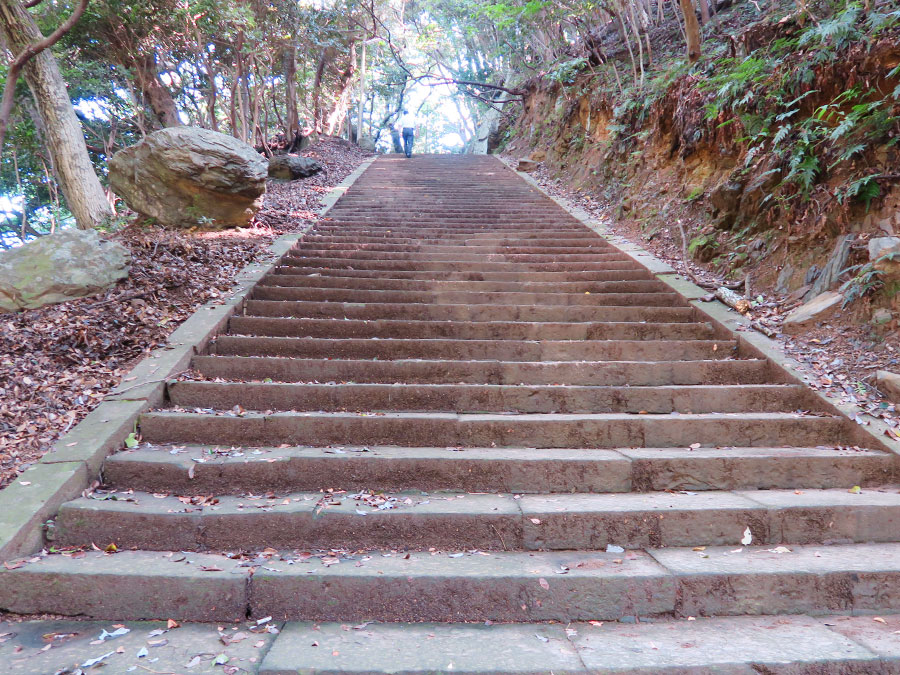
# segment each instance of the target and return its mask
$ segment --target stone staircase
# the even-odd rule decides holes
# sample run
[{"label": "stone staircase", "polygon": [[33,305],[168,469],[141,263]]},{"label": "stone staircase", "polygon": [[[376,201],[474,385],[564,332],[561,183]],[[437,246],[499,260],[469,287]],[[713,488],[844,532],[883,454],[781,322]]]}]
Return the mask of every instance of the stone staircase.
[{"label": "stone staircase", "polygon": [[405,672],[537,673],[590,672],[897,672],[883,654],[806,615],[888,613],[900,610],[900,509],[893,454],[697,310],[651,274],[491,157],[424,156],[379,158],[316,227],[264,278],[207,353],[194,358],[192,377],[168,384],[169,407],[142,416],[140,445],[107,458],[102,489],[63,505],[48,535],[62,552],[0,574],[0,607],[12,611],[124,620],[156,618],[221,622],[268,617],[289,622],[261,666],[260,673]]}]

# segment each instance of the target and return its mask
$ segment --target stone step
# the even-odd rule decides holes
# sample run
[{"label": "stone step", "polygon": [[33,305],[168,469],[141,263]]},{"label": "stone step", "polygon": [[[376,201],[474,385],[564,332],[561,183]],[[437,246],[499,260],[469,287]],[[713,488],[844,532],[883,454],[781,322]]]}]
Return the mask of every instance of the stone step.
[{"label": "stone step", "polygon": [[390,256],[412,254],[430,256],[448,254],[452,255],[468,254],[492,257],[514,255],[589,255],[622,257],[622,253],[600,238],[575,246],[563,246],[525,245],[521,242],[504,245],[490,245],[467,243],[452,245],[445,243],[434,244],[410,243],[369,244],[360,242],[350,243],[324,243],[311,238],[305,238],[291,249],[292,254],[306,256],[320,254],[329,256],[336,252],[342,253],[341,257],[361,253],[365,253],[377,257],[384,253]]},{"label": "stone step", "polygon": [[368,290],[312,287],[300,288],[269,286],[258,286],[252,291],[251,298],[261,300],[267,300],[394,303],[461,304],[588,306],[593,307],[620,306],[683,307],[688,306],[679,295],[668,291],[646,292],[552,293],[483,292],[473,291],[410,291]]},{"label": "stone step", "polygon": [[[51,539],[56,547],[115,544],[120,549],[205,551],[283,549],[367,549],[602,550],[612,545],[627,548],[714,546],[739,546],[748,528],[756,545],[790,545],[865,542],[896,542],[900,537],[900,496],[895,488],[882,492],[875,488],[853,494],[844,489],[535,494],[512,494],[419,492],[335,494],[316,491],[262,495],[207,495],[197,498],[166,496],[129,490],[102,499],[82,497],[63,504],[56,517]],[[383,510],[374,505],[381,501],[393,507]]]},{"label": "stone step", "polygon": [[[634,266],[623,266],[616,264],[624,269],[600,271],[588,271],[578,270],[555,272],[538,272],[523,270],[516,268],[509,271],[486,271],[472,266],[467,270],[418,271],[414,270],[371,270],[347,268],[335,269],[324,267],[279,266],[273,270],[273,274],[289,276],[305,275],[315,278],[352,278],[378,280],[383,278],[398,279],[413,279],[436,280],[439,276],[440,280],[483,281],[546,282],[597,281],[644,279],[649,278],[649,273],[642,269]],[[271,279],[271,274],[263,279]]]},{"label": "stone step", "polygon": [[539,263],[607,262],[628,261],[629,257],[617,251],[582,253],[546,253],[506,253],[497,251],[489,253],[469,252],[465,247],[455,252],[441,253],[429,248],[415,252],[372,251],[343,249],[339,250],[292,249],[286,259],[290,261],[299,261],[311,259],[344,261],[348,260],[372,262],[426,262],[466,262],[470,263],[491,262],[532,264]]},{"label": "stone step", "polygon": [[391,250],[394,246],[412,247],[416,250],[438,250],[442,247],[458,250],[462,247],[474,247],[478,249],[485,247],[539,247],[545,250],[567,252],[576,252],[592,249],[614,250],[606,240],[592,233],[572,236],[537,236],[503,237],[498,236],[465,238],[465,236],[447,239],[431,239],[419,237],[408,237],[366,236],[362,234],[355,236],[319,234],[315,231],[306,235],[293,249],[298,250],[305,248],[346,248],[376,250]]},{"label": "stone step", "polygon": [[851,429],[843,418],[786,413],[723,413],[670,415],[596,414],[473,414],[427,413],[246,413],[182,412],[162,411],[141,415],[140,428],[145,440],[154,443],[198,443],[254,446],[288,444],[330,445],[345,444],[469,447],[566,447],[605,448],[628,447],[687,447],[697,443],[707,447],[741,446],[755,447],[814,446],[824,438],[835,444],[846,445]]},{"label": "stone step", "polygon": [[683,322],[667,323],[594,321],[588,322],[465,321],[396,319],[388,313],[387,318],[370,320],[251,316],[234,316],[229,320],[228,329],[230,334],[245,335],[291,337],[330,337],[334,339],[356,338],[403,339],[503,340],[545,341],[663,340],[711,340],[717,335],[710,323],[691,323]]},{"label": "stone step", "polygon": [[607,306],[599,311],[592,307],[579,306],[537,305],[458,304],[396,303],[339,303],[323,301],[247,300],[244,305],[245,314],[255,316],[278,316],[304,318],[326,318],[375,320],[389,316],[394,319],[416,319],[421,320],[483,322],[489,321],[570,322],[587,322],[601,319],[607,322],[640,322],[687,323],[695,320],[694,311],[692,307],[651,307]]},{"label": "stone step", "polygon": [[721,384],[754,384],[777,383],[776,375],[763,359],[732,360],[629,362],[604,361],[550,362],[418,360],[375,361],[369,360],[311,359],[253,356],[195,356],[191,365],[202,377],[249,381],[322,382],[453,384],[457,383],[553,385],[641,386]]},{"label": "stone step", "polygon": [[389,271],[392,276],[395,271],[427,271],[439,273],[448,272],[513,272],[517,273],[562,272],[581,272],[623,270],[639,269],[634,262],[624,260],[597,262],[561,262],[531,263],[486,261],[482,262],[446,261],[384,261],[331,258],[303,258],[287,257],[280,261],[280,265],[287,266],[334,269],[375,270],[382,272]]},{"label": "stone step", "polygon": [[451,244],[507,245],[520,244],[550,246],[568,246],[582,243],[593,244],[598,240],[598,235],[591,232],[573,230],[549,234],[540,232],[498,233],[483,232],[471,235],[463,233],[429,238],[418,231],[414,233],[374,232],[364,229],[351,230],[343,228],[324,231],[317,225],[302,241],[319,241],[327,243],[354,244],[411,243],[425,245],[442,243]]},{"label": "stone step", "polygon": [[443,279],[423,280],[391,279],[386,278],[370,279],[362,279],[283,274],[279,273],[271,275],[262,280],[261,285],[266,286],[330,288],[374,290],[386,290],[431,291],[435,292],[452,291],[557,293],[648,292],[661,290],[665,287],[658,281],[640,277],[640,272],[633,274],[637,278],[633,280],[619,279],[607,281],[592,281],[561,283],[553,282],[448,281]]},{"label": "stone step", "polygon": [[[49,555],[12,570],[0,570],[0,606],[24,614],[46,613],[118,620],[175,619],[181,621],[241,621],[244,617],[345,622],[339,633],[365,639],[365,631],[389,629],[390,624],[358,626],[351,632],[347,623],[407,620],[449,622],[445,626],[426,625],[430,635],[455,627],[450,622],[487,621],[478,631],[494,631],[494,621],[518,621],[505,629],[526,628],[536,646],[545,642],[538,637],[554,627],[530,622],[613,621],[625,618],[630,624],[582,625],[568,636],[604,635],[602,652],[608,654],[609,631],[619,625],[633,632],[664,626],[682,642],[705,620],[686,622],[682,618],[720,614],[727,608],[749,624],[767,621],[766,640],[774,640],[791,621],[814,622],[811,617],[760,618],[756,615],[777,613],[893,612],[900,606],[896,589],[900,570],[898,544],[792,547],[785,554],[761,547],[713,548],[700,552],[687,549],[663,549],[614,553],[577,551],[517,553],[475,551],[418,553],[384,552],[287,553],[238,559],[201,553],[125,551],[112,555],[91,551],[78,555]],[[709,653],[718,655],[736,636],[733,628],[743,620],[729,617],[732,633],[715,637],[721,643]],[[315,651],[294,648],[294,656]],[[415,627],[401,626],[407,636]],[[683,620],[670,624],[671,615]],[[841,623],[825,619],[829,627]]]},{"label": "stone step", "polygon": [[[873,635],[870,618],[851,619],[855,624],[813,618],[795,617],[738,617],[631,624],[618,623],[557,625],[547,624],[497,624],[491,625],[398,623],[374,624],[347,631],[345,623],[288,623],[261,664],[260,675],[328,674],[373,675],[392,673],[419,675],[454,672],[466,675],[564,675],[611,673],[625,675],[674,674],[685,675],[780,673],[814,673],[826,675],[898,672],[896,647],[881,634]],[[854,629],[864,636],[857,643]]]},{"label": "stone step", "polygon": [[683,360],[688,361],[726,359],[733,357],[737,347],[736,341],[727,340],[679,340],[565,341],[463,340],[439,339],[419,340],[350,338],[344,339],[234,336],[221,335],[211,345],[212,353],[220,355],[245,356],[284,356],[309,358],[393,360],[398,359],[494,360],[531,362],[546,361],[660,361]]},{"label": "stone step", "polygon": [[353,490],[461,490],[474,492],[550,493],[559,492],[608,493],[633,491],[842,488],[879,486],[894,480],[894,459],[889,453],[844,447],[788,448],[623,448],[612,450],[573,448],[456,448],[376,446],[228,448],[209,446],[144,445],[109,456],[103,467],[104,484],[120,489],[135,489],[143,492],[194,495],[311,491],[330,488]]},{"label": "stone step", "polygon": [[168,396],[172,405],[184,408],[209,408],[225,410],[239,406],[248,410],[341,411],[379,412],[400,411],[557,413],[631,413],[668,414],[674,412],[710,413],[779,412],[812,408],[817,402],[804,386],[786,384],[620,387],[557,385],[417,384],[318,384],[179,381],[169,383]]}]

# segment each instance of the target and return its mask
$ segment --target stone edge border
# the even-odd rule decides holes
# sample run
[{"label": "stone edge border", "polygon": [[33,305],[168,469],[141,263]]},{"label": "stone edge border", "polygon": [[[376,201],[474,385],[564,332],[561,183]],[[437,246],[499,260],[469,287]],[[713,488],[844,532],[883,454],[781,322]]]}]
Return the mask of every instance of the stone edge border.
[{"label": "stone edge border", "polygon": [[[244,267],[235,278],[236,287],[224,301],[211,301],[200,307],[167,337],[167,343],[140,361],[111,393],[76,426],[62,436],[43,457],[0,491],[0,562],[29,555],[41,548],[43,541],[43,524],[56,513],[61,504],[78,496],[96,479],[106,456],[122,446],[129,434],[135,431],[139,416],[148,409],[160,406],[165,400],[166,381],[189,368],[191,361],[242,307],[248,293],[313,226],[312,221],[303,230],[282,235],[273,242],[263,258]],[[330,189],[318,214],[321,219],[377,157],[365,160],[338,185]]]},{"label": "stone edge border", "polygon": [[679,274],[669,265],[638,245],[610,231],[608,227],[597,221],[586,211],[548,193],[533,176],[517,170],[498,159],[500,164],[524,180],[575,218],[646,269],[657,279],[684,297],[695,310],[706,317],[713,325],[733,336],[737,341],[739,352],[767,360],[789,383],[802,385],[823,410],[844,418],[854,442],[860,446],[891,452],[895,457],[895,464],[900,471],[900,442],[889,435],[889,427],[882,420],[866,416],[853,404],[840,402],[809,386],[805,379],[801,364],[785,354],[779,343],[751,328],[749,319],[718,301],[703,302],[699,299],[710,293]]}]

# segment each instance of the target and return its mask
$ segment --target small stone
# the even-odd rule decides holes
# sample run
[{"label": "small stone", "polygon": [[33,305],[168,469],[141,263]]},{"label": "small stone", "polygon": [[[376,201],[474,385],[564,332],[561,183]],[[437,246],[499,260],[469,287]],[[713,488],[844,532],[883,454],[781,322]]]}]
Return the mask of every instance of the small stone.
[{"label": "small stone", "polygon": [[520,159],[517,165],[516,170],[522,172],[531,172],[535,171],[538,167],[539,163],[533,160],[529,159]]},{"label": "small stone", "polygon": [[827,319],[837,311],[843,301],[843,294],[829,291],[821,294],[790,312],[784,320],[783,325],[783,331],[788,334],[798,334],[811,327],[816,323]]},{"label": "small stone", "polygon": [[285,180],[295,180],[310,177],[322,171],[322,165],[314,159],[290,154],[273,156],[269,161],[268,172],[269,177]]},{"label": "small stone", "polygon": [[[900,274],[900,237],[892,236],[888,237],[877,237],[869,240],[868,247],[869,259],[875,269],[890,275],[895,275]],[[884,259],[888,256],[893,256],[893,259],[890,258]]]},{"label": "small stone", "polygon": [[872,315],[871,322],[874,325],[883,325],[889,323],[893,319],[893,315],[891,311],[885,308],[881,308],[874,311]]},{"label": "small stone", "polygon": [[881,370],[876,372],[876,382],[877,386],[888,399],[900,404],[900,374],[889,371]]}]

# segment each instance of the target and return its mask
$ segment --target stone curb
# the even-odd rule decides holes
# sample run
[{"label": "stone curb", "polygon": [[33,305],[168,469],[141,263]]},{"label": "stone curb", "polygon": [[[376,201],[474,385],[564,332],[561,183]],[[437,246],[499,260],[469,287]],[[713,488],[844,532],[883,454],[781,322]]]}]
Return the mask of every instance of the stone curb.
[{"label": "stone curb", "polygon": [[870,418],[861,423],[854,423],[864,415],[852,404],[840,402],[807,385],[800,363],[785,354],[780,344],[750,327],[750,320],[718,301],[702,302],[698,299],[710,293],[679,274],[669,265],[641,247],[614,233],[580,207],[573,207],[544,190],[532,175],[518,171],[497,160],[507,169],[520,177],[550,199],[576,219],[651,272],[656,278],[684,297],[696,311],[703,315],[714,325],[736,339],[739,351],[746,355],[766,359],[788,383],[803,385],[825,411],[845,419],[855,443],[860,446],[891,452],[896,458],[896,470],[900,470],[900,441],[887,436],[889,428],[881,419]]},{"label": "stone curb", "polygon": [[[246,265],[235,278],[236,286],[225,300],[212,301],[200,307],[167,338],[167,342],[138,363],[122,381],[87,417],[61,438],[41,460],[0,492],[0,561],[27,555],[41,548],[43,523],[55,514],[61,504],[77,496],[99,475],[102,464],[107,455],[122,446],[129,434],[136,431],[141,413],[164,403],[167,380],[189,368],[191,361],[243,306],[247,294],[312,227],[311,222],[301,231],[283,235],[274,241],[262,260]],[[322,218],[376,158],[365,161],[327,194],[318,215]]]}]

